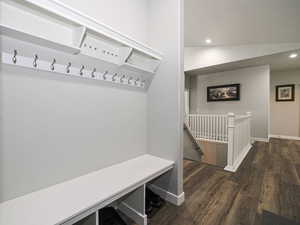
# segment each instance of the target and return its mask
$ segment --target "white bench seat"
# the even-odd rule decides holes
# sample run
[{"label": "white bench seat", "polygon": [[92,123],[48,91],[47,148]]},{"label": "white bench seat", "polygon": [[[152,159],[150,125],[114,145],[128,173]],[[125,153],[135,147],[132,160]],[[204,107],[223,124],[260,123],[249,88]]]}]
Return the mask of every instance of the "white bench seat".
[{"label": "white bench seat", "polygon": [[117,164],[59,184],[31,193],[15,199],[4,202],[0,204],[0,225],[52,225],[69,224],[69,221],[81,215],[94,212],[137,188],[142,185],[170,170],[174,166],[174,162],[149,155],[142,155],[142,156]]}]

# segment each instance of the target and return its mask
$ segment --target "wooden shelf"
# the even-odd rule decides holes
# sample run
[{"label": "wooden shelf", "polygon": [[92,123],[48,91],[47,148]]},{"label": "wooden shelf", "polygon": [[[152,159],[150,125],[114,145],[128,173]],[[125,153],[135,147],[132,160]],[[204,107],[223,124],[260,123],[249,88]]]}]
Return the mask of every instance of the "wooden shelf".
[{"label": "wooden shelf", "polygon": [[32,193],[15,199],[4,202],[0,204],[0,225],[54,225],[65,223],[72,224],[109,204],[168,171],[173,168],[174,162],[149,155],[144,155],[88,174]]},{"label": "wooden shelf", "polygon": [[0,24],[0,34],[3,35],[16,39],[23,41],[29,42],[33,44],[35,44],[52,49],[53,49],[73,54],[77,54],[80,52],[80,48],[75,47],[62,44],[48,40],[44,38],[33,35],[13,28],[2,24]]}]

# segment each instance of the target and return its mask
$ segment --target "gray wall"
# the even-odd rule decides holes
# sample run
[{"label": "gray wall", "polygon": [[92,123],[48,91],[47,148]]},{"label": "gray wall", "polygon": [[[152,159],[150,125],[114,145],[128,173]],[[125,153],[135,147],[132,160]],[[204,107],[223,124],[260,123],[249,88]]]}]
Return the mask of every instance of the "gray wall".
[{"label": "gray wall", "polygon": [[[2,67],[0,73],[0,202],[37,190],[146,153],[176,161],[176,167],[171,173],[158,181],[158,185],[175,194],[181,194],[183,190],[182,183],[182,139],[183,74],[183,0],[153,0],[149,1],[145,0],[128,1],[118,0],[109,1],[105,0],[91,2],[62,0],[66,3],[85,13],[134,37],[145,42],[162,51],[164,55],[163,61],[147,93],[104,86],[97,82],[61,76],[50,73],[39,72],[18,68]],[[114,13],[114,5],[123,5],[121,13]]]},{"label": "gray wall", "polygon": [[183,0],[150,0],[149,5],[150,18],[151,23],[150,28],[150,44],[163,52],[164,56],[163,61],[158,71],[153,80],[148,92],[148,149],[150,154],[156,155],[176,162],[176,166],[169,178],[158,180],[157,185],[177,195],[183,192],[182,178],[183,146],[183,93],[184,85],[183,62]]},{"label": "gray wall", "polygon": [[[269,66],[261,66],[257,67],[252,67],[230,71],[204,75],[194,76],[191,78],[190,113],[226,113],[230,112],[239,113],[252,112],[253,116],[252,125],[252,137],[263,138],[268,138],[269,102],[270,71]],[[232,84],[235,83],[241,83],[241,101],[223,102],[207,102],[206,91],[207,86],[221,85],[228,84]]]},{"label": "gray wall", "polygon": [[29,70],[17,68],[11,68],[4,66],[0,74],[0,117],[1,121],[0,134],[0,201],[10,199],[89,172],[138,156],[146,152],[147,144],[147,97],[145,93],[106,87],[96,82],[73,78],[65,77],[51,73],[36,72]]},{"label": "gray wall", "polygon": [[94,18],[100,22],[105,24],[122,33],[136,40],[146,43],[148,42],[148,4],[149,0],[90,0],[86,1],[76,0],[58,0],[61,2],[69,6],[74,8],[83,13]]},{"label": "gray wall", "polygon": [[[271,93],[270,97],[271,107],[271,134],[274,135],[297,136],[299,136],[300,112],[300,70],[288,70],[290,71],[272,72],[271,75]],[[276,97],[275,91],[276,93],[275,85],[283,85],[285,84],[295,84],[295,101],[285,102],[276,102]]]},{"label": "gray wall", "polygon": [[[100,83],[81,79],[71,78],[53,74],[31,71],[19,68],[11,69],[3,66],[0,73],[0,202],[85,174],[90,172],[143,154],[147,152],[147,94],[135,91],[106,87]],[[100,23],[104,23],[142,42],[147,42],[148,36],[148,0],[142,0],[100,0],[92,0],[88,4],[84,1],[62,0],[67,4],[88,15],[96,18]],[[116,5],[121,5],[120,9],[115,9]]]}]

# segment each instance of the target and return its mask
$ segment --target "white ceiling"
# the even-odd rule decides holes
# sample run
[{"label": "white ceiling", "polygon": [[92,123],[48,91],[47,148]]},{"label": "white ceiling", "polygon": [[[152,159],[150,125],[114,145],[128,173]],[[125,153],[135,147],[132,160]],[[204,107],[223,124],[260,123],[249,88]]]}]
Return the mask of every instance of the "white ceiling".
[{"label": "white ceiling", "polygon": [[[191,75],[207,75],[205,74],[220,72],[242,68],[254,66],[265,65],[270,65],[271,72],[280,71],[293,70],[300,69],[300,49],[296,51],[280,53],[266,56],[258,57],[250,59],[238,61],[230,63],[221,64],[213,66],[197,69],[186,72],[186,74]],[[293,59],[289,58],[289,54],[294,53],[298,53],[298,57]]]},{"label": "white ceiling", "polygon": [[198,46],[205,45],[205,39],[209,38],[213,41],[212,45],[236,45],[262,43],[275,43],[300,42],[300,0],[185,0],[185,46]]}]

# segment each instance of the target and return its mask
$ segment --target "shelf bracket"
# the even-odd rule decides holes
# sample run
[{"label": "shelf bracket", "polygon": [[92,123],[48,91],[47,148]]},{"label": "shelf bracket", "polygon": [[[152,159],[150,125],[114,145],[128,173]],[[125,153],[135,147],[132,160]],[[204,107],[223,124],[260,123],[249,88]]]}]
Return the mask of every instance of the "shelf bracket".
[{"label": "shelf bracket", "polygon": [[74,28],[73,35],[73,42],[74,46],[79,47],[77,48],[81,48],[83,41],[86,35],[86,32],[87,30],[85,26],[82,26]]}]

